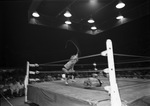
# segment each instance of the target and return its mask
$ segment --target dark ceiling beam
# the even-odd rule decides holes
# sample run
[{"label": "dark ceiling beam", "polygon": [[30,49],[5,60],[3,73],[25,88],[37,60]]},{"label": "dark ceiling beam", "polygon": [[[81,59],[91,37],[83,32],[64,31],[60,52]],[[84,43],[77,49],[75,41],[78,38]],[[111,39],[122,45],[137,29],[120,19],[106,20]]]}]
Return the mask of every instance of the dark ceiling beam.
[{"label": "dark ceiling beam", "polygon": [[95,14],[96,14],[103,9],[109,6],[114,2],[117,0],[114,0],[112,1],[101,8],[97,9],[98,10],[94,12],[92,16]]},{"label": "dark ceiling beam", "polygon": [[71,7],[71,5],[72,5],[78,0],[73,0],[73,2],[72,2],[67,6],[60,12],[58,14],[56,17],[60,16],[62,13]]}]

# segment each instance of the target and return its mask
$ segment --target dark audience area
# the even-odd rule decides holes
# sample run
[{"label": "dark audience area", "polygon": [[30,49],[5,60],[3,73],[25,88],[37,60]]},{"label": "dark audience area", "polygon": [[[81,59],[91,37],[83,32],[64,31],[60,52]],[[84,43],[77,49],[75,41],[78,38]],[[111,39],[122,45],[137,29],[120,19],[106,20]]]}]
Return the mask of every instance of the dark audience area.
[{"label": "dark audience area", "polygon": [[0,90],[1,96],[3,96],[8,99],[18,97],[24,96],[24,79],[25,75],[24,70],[20,69],[1,69],[0,72],[0,81],[1,79],[0,84]]},{"label": "dark audience area", "polygon": [[[2,70],[1,68],[0,75],[0,81],[1,79],[0,86],[0,91],[2,95],[8,99],[17,97],[24,96],[24,79],[26,74],[26,70],[20,69],[8,69]],[[137,70],[118,69],[116,69],[116,70],[116,77],[119,78],[135,78],[146,79],[150,79],[150,71],[149,69]],[[40,82],[53,81],[57,80],[61,80],[62,78],[62,74],[64,73],[60,73],[56,72],[58,73],[40,73],[32,75],[29,76],[29,84]],[[86,70],[82,70],[83,72],[79,71],[82,73],[77,73],[77,78],[84,78],[91,77],[93,73],[95,73],[99,75],[100,76],[109,77],[106,74],[101,71],[99,71],[95,72],[94,70],[88,70],[91,72],[89,72]],[[77,72],[80,70],[76,70]],[[59,72],[61,72],[60,70]],[[84,72],[85,71],[87,72]]]}]

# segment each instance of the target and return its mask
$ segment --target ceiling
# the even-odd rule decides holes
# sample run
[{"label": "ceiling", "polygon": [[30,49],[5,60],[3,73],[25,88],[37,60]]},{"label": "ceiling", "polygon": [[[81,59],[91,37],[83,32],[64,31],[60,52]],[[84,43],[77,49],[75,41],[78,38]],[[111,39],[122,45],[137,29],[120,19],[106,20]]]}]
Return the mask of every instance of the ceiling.
[{"label": "ceiling", "polygon": [[[7,0],[0,3],[0,10],[2,14],[0,17],[1,18],[0,22],[1,22],[0,26],[2,26],[2,36],[0,36],[0,59],[3,61],[0,61],[1,66],[8,66],[12,67],[17,66],[24,66],[28,60],[32,63],[44,63],[67,59],[76,52],[76,48],[70,43],[68,43],[68,47],[65,49],[66,41],[71,40],[79,47],[80,51],[80,57],[99,53],[106,49],[105,44],[107,39],[111,39],[113,41],[114,53],[135,55],[146,56],[150,57],[150,13],[149,9],[150,5],[150,0],[122,0],[126,5],[123,9],[119,10],[114,7],[118,2],[118,0],[99,0],[95,5],[97,6],[91,6],[87,0],[29,0]],[[100,56],[98,57],[83,59],[77,64],[84,63],[91,63],[95,62],[100,63],[106,63],[106,59]],[[68,7],[72,15],[71,19],[72,23],[67,29],[62,29],[66,19],[63,15]],[[95,20],[95,24],[99,30],[97,31],[90,31],[90,24],[86,21],[91,17]],[[118,62],[133,59],[133,58],[122,56],[115,56],[115,61]],[[128,20],[121,22],[114,18],[120,13]],[[40,14],[40,17],[36,18],[32,16],[32,13],[36,11]],[[95,35],[97,36],[90,36]]]},{"label": "ceiling", "polygon": [[[150,13],[149,8],[149,4],[150,4],[149,0],[123,0],[121,1],[125,3],[125,7],[121,9],[118,9],[115,7],[119,0],[33,0],[31,4],[28,13],[29,24],[34,24],[46,26],[50,27],[63,29],[71,31],[75,31],[88,34],[95,35],[96,35],[103,32],[126,23],[142,17],[147,15]],[[68,19],[63,15],[63,14],[67,11],[65,10],[69,10],[72,15],[69,19],[72,23],[71,25],[67,25],[63,23]],[[86,21],[90,18],[94,18],[95,22],[94,24],[90,24]],[[41,16],[36,18],[32,16],[32,13],[36,11]],[[118,20],[117,21],[116,16],[120,15],[120,14],[124,16],[124,20]],[[93,25],[97,27],[97,30],[92,30],[90,29]]]}]

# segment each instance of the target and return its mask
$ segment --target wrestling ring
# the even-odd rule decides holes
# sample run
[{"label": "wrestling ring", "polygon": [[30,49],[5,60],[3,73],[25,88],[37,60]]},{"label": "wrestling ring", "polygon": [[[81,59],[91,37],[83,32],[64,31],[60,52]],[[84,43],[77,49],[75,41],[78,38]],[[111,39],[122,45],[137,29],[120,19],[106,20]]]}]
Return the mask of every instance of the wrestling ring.
[{"label": "wrestling ring", "polygon": [[[27,62],[26,70],[25,85],[25,103],[31,102],[36,104],[40,106],[149,106],[150,104],[148,97],[150,96],[150,67],[148,67],[150,63],[150,57],[131,55],[119,54],[113,53],[112,41],[109,38],[106,42],[106,50],[98,54],[91,55],[87,56],[79,57],[79,61],[81,59],[90,58],[98,56],[103,56],[107,58],[107,64],[102,64],[107,67],[103,69],[88,70],[88,71],[75,70],[79,77],[76,78],[76,82],[71,82],[73,81],[69,80],[69,84],[67,87],[64,83],[63,76],[62,78],[63,72],[61,71],[39,71],[38,68],[41,67],[50,66],[63,67],[64,64],[57,64],[59,63],[68,61],[68,59],[64,60],[58,61],[42,64],[31,64]],[[114,56],[124,56],[146,58],[147,60],[138,61],[134,61],[114,63]],[[121,69],[117,67],[115,70],[116,65],[117,66],[122,66],[122,64],[131,64],[133,69],[129,67]],[[41,74],[42,75],[47,75],[47,80],[43,81],[39,80],[42,78],[37,77]],[[134,66],[138,65],[135,63],[142,63],[147,65],[148,66],[141,67],[133,67]],[[144,99],[142,103],[135,104],[136,101],[145,96],[146,100]],[[84,83],[90,79],[88,78],[94,78],[89,81],[91,82],[90,87],[87,87]],[[101,83],[96,79],[91,75],[98,75],[98,79],[100,79]],[[53,79],[52,80],[51,75],[57,76],[59,78],[57,79]],[[143,71],[141,72],[145,71],[143,75],[139,72]],[[93,64],[95,69],[97,64]],[[80,76],[82,75],[87,75],[86,77]],[[77,66],[79,65],[78,63]],[[89,64],[84,64],[87,65]]]}]

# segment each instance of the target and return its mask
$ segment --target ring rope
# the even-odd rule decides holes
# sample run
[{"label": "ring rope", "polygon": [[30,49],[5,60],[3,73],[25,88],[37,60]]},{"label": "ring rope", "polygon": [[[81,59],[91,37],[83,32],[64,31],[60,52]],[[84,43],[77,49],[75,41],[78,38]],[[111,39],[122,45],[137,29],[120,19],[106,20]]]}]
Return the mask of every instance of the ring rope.
[{"label": "ring rope", "polygon": [[[114,55],[119,56],[132,57],[146,58],[149,58],[150,60],[150,57],[145,56],[133,55],[122,54],[114,53]],[[56,61],[42,64],[38,64],[40,65],[44,65],[49,64],[59,63],[69,61],[69,59],[63,59],[65,60]],[[90,55],[79,57],[79,59],[82,59],[94,57],[102,55],[101,53],[98,54]]]},{"label": "ring rope", "polygon": [[[146,62],[150,62],[150,60],[143,60],[139,61],[133,61],[121,62],[117,62],[114,64],[121,64],[134,63]],[[39,64],[39,66],[63,66],[65,64]],[[83,65],[84,66],[88,66],[92,64],[76,64],[76,66],[82,66]],[[100,64],[96,64],[99,65],[107,65],[107,63],[102,63]]]},{"label": "ring rope", "polygon": [[136,63],[145,62],[149,62],[150,60],[143,60],[139,61],[135,61],[123,62],[119,62],[114,64],[121,64],[132,63]]},{"label": "ring rope", "polygon": [[146,56],[133,55],[121,54],[114,53],[114,55],[119,56],[132,57],[136,57],[145,58],[149,58],[150,60],[150,57]]},{"label": "ring rope", "polygon": [[[99,53],[100,54],[89,55],[80,57],[77,59],[82,59],[94,57],[102,55]],[[48,64],[59,63],[69,61],[71,59],[67,59],[63,60],[57,61],[46,63],[44,64]],[[42,65],[42,64],[41,63],[41,65]]]},{"label": "ring rope", "polygon": [[[140,71],[144,70],[142,71],[147,70],[149,70],[150,68],[150,67],[137,67],[133,68],[120,68],[116,69],[116,72],[121,71],[131,71],[142,70]],[[45,73],[64,73],[62,71],[58,70],[56,71],[32,71],[34,74]],[[94,71],[96,70],[92,71],[94,70],[87,70],[89,71],[81,70],[83,71],[79,70],[76,70],[75,73],[84,73],[97,72],[101,72],[104,70],[102,69],[98,70]],[[38,73],[36,73],[36,72],[37,72]]]}]

